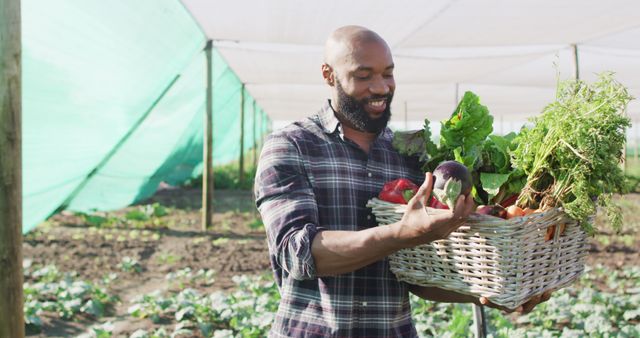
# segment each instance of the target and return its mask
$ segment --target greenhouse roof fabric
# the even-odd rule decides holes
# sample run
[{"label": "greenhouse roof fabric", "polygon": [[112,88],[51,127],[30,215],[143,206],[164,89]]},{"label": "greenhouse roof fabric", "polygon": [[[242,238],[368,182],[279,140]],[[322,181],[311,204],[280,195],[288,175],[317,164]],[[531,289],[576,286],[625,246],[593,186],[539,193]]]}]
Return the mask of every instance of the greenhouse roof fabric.
[{"label": "greenhouse roof fabric", "polygon": [[[636,0],[527,0],[517,1],[495,0],[405,0],[397,1],[375,0],[335,0],[313,1],[281,0],[241,0],[222,2],[203,0],[181,0],[232,68],[273,120],[292,120],[316,111],[321,100],[330,94],[321,79],[320,67],[324,41],[331,31],[341,26],[351,24],[363,25],[379,33],[390,45],[394,57],[397,88],[392,110],[396,119],[406,115],[409,120],[438,119],[450,115],[458,96],[468,89],[476,92],[494,115],[506,119],[519,120],[537,113],[554,99],[558,71],[562,79],[574,77],[575,61],[573,45],[577,46],[579,77],[591,82],[600,71],[617,72],[616,78],[630,89],[632,96],[640,97],[640,3]],[[640,118],[640,104],[634,100],[627,112],[635,119]]]},{"label": "greenhouse roof fabric", "polygon": [[[228,163],[257,148],[273,120],[295,120],[315,112],[329,94],[320,73],[324,40],[334,29],[347,24],[363,25],[377,31],[390,45],[394,55],[397,89],[393,104],[394,120],[437,120],[449,115],[464,91],[474,90],[494,115],[506,120],[519,120],[536,114],[554,98],[556,79],[573,77],[577,52],[580,78],[592,81],[597,72],[614,71],[635,97],[640,96],[640,3],[636,0],[536,0],[510,1],[488,0],[403,0],[397,1],[367,0],[341,1],[257,0],[216,1],[204,0],[138,0],[134,1],[66,0],[44,1],[22,0],[23,149],[23,231],[27,231],[56,211],[67,209],[84,212],[119,208],[152,196],[161,181],[176,185],[202,173],[204,115],[207,95],[205,45],[212,40],[213,151],[214,164]],[[640,104],[635,100],[627,111],[635,121],[640,117]]]}]

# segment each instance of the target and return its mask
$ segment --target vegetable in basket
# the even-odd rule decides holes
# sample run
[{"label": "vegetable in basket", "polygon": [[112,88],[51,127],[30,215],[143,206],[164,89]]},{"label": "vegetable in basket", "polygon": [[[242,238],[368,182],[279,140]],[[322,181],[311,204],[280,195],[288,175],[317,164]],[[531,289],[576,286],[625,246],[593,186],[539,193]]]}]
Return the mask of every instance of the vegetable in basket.
[{"label": "vegetable in basket", "polygon": [[513,196],[518,194],[524,184],[524,172],[515,169],[511,166],[509,153],[515,146],[513,133],[504,136],[490,135],[493,130],[493,118],[486,107],[481,104],[478,96],[471,92],[466,92],[450,118],[441,122],[440,139],[440,144],[436,145],[431,139],[430,121],[426,118],[423,130],[407,132],[399,131],[394,134],[393,144],[394,148],[404,155],[417,157],[422,164],[422,170],[432,172],[440,162],[454,160],[465,165],[471,174],[472,189],[471,193],[478,204],[501,204],[505,207],[513,203]]},{"label": "vegetable in basket", "polygon": [[385,183],[382,190],[379,194],[378,198],[381,200],[393,203],[406,204],[417,192],[419,187],[415,184],[409,180],[405,178],[400,178],[395,180]]},{"label": "vegetable in basket", "polygon": [[476,213],[484,215],[487,215],[501,218],[506,219],[507,217],[507,212],[502,206],[498,205],[481,205],[476,208]]},{"label": "vegetable in basket", "polygon": [[472,180],[471,175],[465,166],[458,162],[454,161],[446,161],[439,164],[433,172],[434,183],[433,184],[433,196],[441,203],[447,205],[449,209],[453,209],[458,198],[461,195],[468,196],[472,189]]},{"label": "vegetable in basket", "polygon": [[561,82],[558,87],[556,101],[545,107],[541,115],[531,121],[535,124],[530,128],[523,128],[515,140],[517,146],[512,152],[512,164],[526,174],[526,184],[518,200],[517,205],[545,210],[555,207],[562,207],[571,218],[580,221],[586,232],[592,234],[594,230],[588,218],[595,214],[597,206],[603,207],[614,229],[620,229],[622,223],[620,208],[611,201],[611,193],[624,192],[625,186],[625,178],[619,165],[622,159],[626,128],[630,127],[630,120],[624,113],[629,102],[632,98],[622,84],[614,80],[612,73],[602,73],[594,84],[574,80]]}]

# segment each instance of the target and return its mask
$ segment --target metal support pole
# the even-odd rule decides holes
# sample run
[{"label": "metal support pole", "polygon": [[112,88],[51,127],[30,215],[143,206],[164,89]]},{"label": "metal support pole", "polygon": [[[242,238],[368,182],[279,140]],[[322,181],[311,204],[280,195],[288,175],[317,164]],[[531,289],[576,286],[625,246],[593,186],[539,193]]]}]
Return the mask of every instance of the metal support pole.
[{"label": "metal support pole", "polygon": [[480,338],[485,338],[487,334],[485,311],[483,306],[474,304],[473,307],[473,314],[475,326],[474,327],[474,331],[475,337]]},{"label": "metal support pole", "polygon": [[[474,321],[474,330],[476,338],[485,338],[487,329],[486,324],[484,312],[484,307],[481,305],[473,304],[472,309]],[[460,99],[459,96],[459,83],[455,83],[455,95],[456,99],[455,106],[456,108]],[[500,128],[502,129],[502,119]]]},{"label": "metal support pole", "polygon": [[213,163],[213,104],[212,71],[213,67],[212,50],[212,42],[210,39],[205,47],[207,68],[206,69],[206,106],[205,115],[203,151],[203,160],[204,164],[202,182],[202,228],[205,232],[212,223],[213,207],[214,189]]}]

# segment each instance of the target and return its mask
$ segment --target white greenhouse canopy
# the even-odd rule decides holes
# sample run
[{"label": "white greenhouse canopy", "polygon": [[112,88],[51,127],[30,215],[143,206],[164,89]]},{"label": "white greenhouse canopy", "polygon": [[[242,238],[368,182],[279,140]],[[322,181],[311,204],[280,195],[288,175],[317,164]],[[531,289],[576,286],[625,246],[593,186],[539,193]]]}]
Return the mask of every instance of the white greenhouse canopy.
[{"label": "white greenhouse canopy", "polygon": [[[363,25],[379,33],[390,44],[396,66],[395,74],[397,87],[392,108],[394,122],[405,121],[439,120],[451,114],[457,99],[467,90],[474,90],[495,117],[509,121],[524,121],[526,117],[538,114],[545,105],[553,101],[559,71],[561,80],[574,77],[577,49],[579,78],[592,82],[597,72],[614,71],[618,80],[628,87],[633,97],[640,97],[640,0],[531,0],[517,1],[495,0],[407,0],[403,1],[361,0],[350,1],[340,0],[307,1],[291,0],[239,0],[222,2],[206,0],[181,0],[184,5],[263,109],[275,120],[295,120],[314,113],[329,94],[320,72],[324,41],[334,29],[347,24]],[[636,99],[629,107],[628,112],[634,122],[640,120],[640,105]]]}]

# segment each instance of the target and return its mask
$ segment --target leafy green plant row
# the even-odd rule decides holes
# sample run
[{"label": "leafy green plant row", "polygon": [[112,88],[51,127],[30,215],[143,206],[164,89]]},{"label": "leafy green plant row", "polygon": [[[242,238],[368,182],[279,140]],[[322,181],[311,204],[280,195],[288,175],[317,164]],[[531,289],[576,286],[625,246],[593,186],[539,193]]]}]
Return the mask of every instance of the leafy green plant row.
[{"label": "leafy green plant row", "polygon": [[[156,323],[171,321],[177,322],[170,336],[182,334],[188,335],[198,332],[206,337],[266,337],[278,307],[279,295],[275,283],[267,276],[256,277],[238,276],[233,279],[237,287],[237,291],[226,293],[219,291],[209,294],[203,294],[191,288],[186,288],[179,292],[162,295],[159,291],[141,296],[135,300],[128,310],[130,315],[137,318],[147,318]],[[136,331],[131,337],[170,337],[165,328],[159,328],[151,332],[140,330]],[[177,273],[184,275],[185,271]]]},{"label": "leafy green plant row", "polygon": [[23,287],[24,297],[24,312],[25,324],[28,332],[41,330],[42,323],[41,316],[45,313],[55,314],[60,318],[71,321],[81,314],[97,319],[104,316],[119,299],[106,291],[106,285],[116,279],[116,275],[105,276],[102,281],[102,285],[98,285],[81,280],[72,272],[61,273],[54,265],[41,267],[31,266],[30,260],[25,260],[24,267],[24,283]]},{"label": "leafy green plant row", "polygon": [[[237,163],[225,164],[227,165],[216,166],[213,168],[214,174],[214,181],[215,189],[251,190],[253,186],[256,168],[251,165],[245,167],[243,181],[240,181],[240,175],[239,166]],[[189,187],[198,187],[202,185],[202,175],[188,181],[185,185]]]},{"label": "leafy green plant row", "polygon": [[[228,292],[217,291],[209,294],[199,292],[191,287],[206,286],[214,284],[214,271],[202,270],[195,273],[187,268],[167,275],[167,279],[173,282],[179,291],[155,292],[141,296],[132,302],[128,310],[130,317],[147,318],[158,325],[156,329],[148,331],[138,330],[129,336],[139,338],[143,337],[156,338],[201,335],[207,337],[262,337],[266,336],[277,310],[279,298],[278,289],[270,276],[235,276],[236,291]],[[579,282],[567,288],[557,291],[549,301],[540,305],[530,314],[523,316],[505,315],[496,310],[488,310],[489,337],[640,337],[640,267],[629,267],[619,270],[614,270],[601,266],[588,269]],[[115,302],[116,298],[108,295],[102,288],[72,278],[72,274],[61,274],[52,266],[32,270],[26,267],[25,300],[25,315],[28,325],[38,325],[38,315],[45,311],[58,313],[61,318],[72,320],[81,312],[98,318],[104,314],[106,308]],[[412,297],[413,318],[420,337],[472,337],[473,319],[471,305],[436,303]],[[92,328],[96,337],[111,337],[113,324],[103,323]],[[106,279],[114,280],[115,276]]]},{"label": "leafy green plant row", "polygon": [[[640,311],[637,306],[640,302],[640,267],[630,267],[618,272],[599,266],[588,270],[578,283],[570,287],[557,291],[549,301],[538,306],[530,314],[517,317],[505,316],[500,311],[492,309],[488,311],[489,337],[503,338],[524,337],[640,337]],[[413,316],[421,337],[468,337],[473,335],[473,319],[471,306],[462,304],[450,304],[426,302],[412,296]],[[608,291],[599,291],[595,285],[599,285]]]},{"label": "leafy green plant row", "polygon": [[112,227],[121,224],[127,224],[139,227],[143,226],[150,221],[154,221],[173,212],[172,208],[163,206],[158,203],[154,203],[150,204],[140,205],[135,208],[130,210],[123,216],[119,216],[102,212],[87,213],[83,212],[76,212],[75,215],[81,217],[84,222],[89,226],[96,227]]}]

